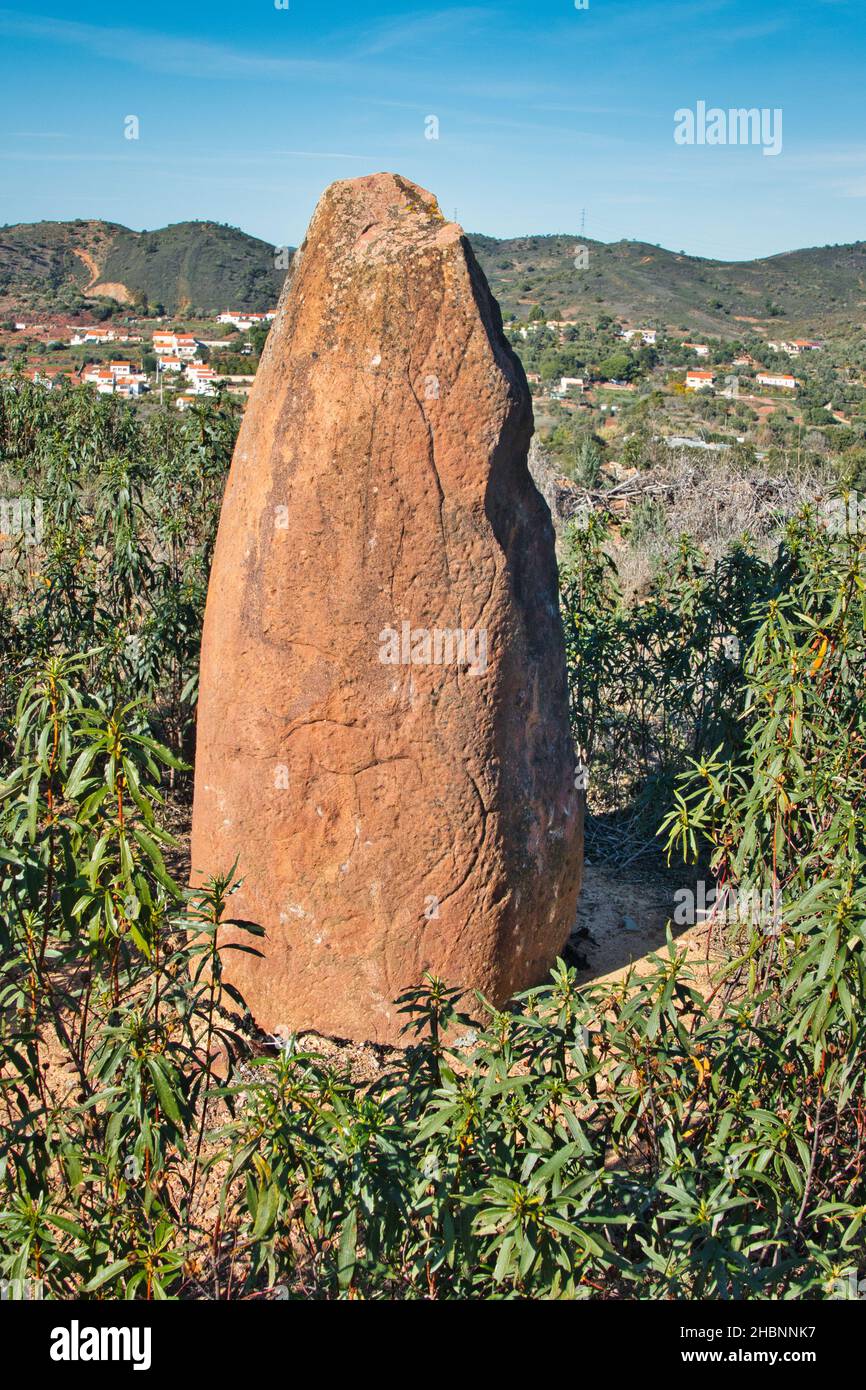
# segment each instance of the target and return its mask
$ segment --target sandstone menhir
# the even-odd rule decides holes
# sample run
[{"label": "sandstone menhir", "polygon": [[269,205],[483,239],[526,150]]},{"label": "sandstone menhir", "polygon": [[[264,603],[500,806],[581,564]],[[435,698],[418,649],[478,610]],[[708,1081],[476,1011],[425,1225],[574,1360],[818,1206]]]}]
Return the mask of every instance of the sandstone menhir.
[{"label": "sandstone menhir", "polygon": [[582,864],[582,795],[576,790],[551,519],[526,467],[533,413],[523,370],[503,337],[499,310],[459,226],[444,219],[433,196],[397,175],[383,174],[332,184],[318,205],[270,334],[239,437],[224,500],[208,595],[202,651],[192,851],[193,883],[238,861],[243,883],[232,912],[266,928],[262,959],[227,951],[226,976],[242,991],[259,1025],[394,1042],[404,1021],[393,1001],[428,970],[499,1001],[542,979],[572,928]]}]

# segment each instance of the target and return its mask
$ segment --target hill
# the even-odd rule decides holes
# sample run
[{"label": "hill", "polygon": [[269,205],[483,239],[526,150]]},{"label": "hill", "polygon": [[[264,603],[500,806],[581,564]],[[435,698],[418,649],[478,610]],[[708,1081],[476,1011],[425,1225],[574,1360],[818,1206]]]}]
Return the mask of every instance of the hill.
[{"label": "hill", "polygon": [[276,268],[274,247],[233,227],[211,222],[181,222],[159,230],[136,232],[114,223],[82,220],[13,225],[0,228],[0,303],[5,309],[31,307],[73,311],[95,298],[112,298],[121,303],[162,305],[168,313],[199,310],[209,312],[238,307],[261,311],[274,306],[286,272]]},{"label": "hill", "polygon": [[[550,317],[594,320],[603,312],[639,325],[678,328],[694,334],[738,338],[753,330],[763,336],[798,332],[814,336],[861,326],[866,308],[866,242],[801,250],[747,262],[726,262],[690,256],[645,243],[626,241],[607,244],[570,235],[528,236],[506,240],[472,233],[471,242],[503,310],[524,319],[536,304]],[[162,304],[168,313],[191,310],[215,312],[230,306],[262,311],[275,303],[286,272],[275,267],[274,247],[233,227],[211,222],[183,222],[153,231],[136,232],[117,224],[81,220],[0,227],[0,312],[27,307],[67,310],[84,307],[88,299],[107,297],[126,303]],[[585,267],[575,253],[581,245],[587,250]]]},{"label": "hill", "polygon": [[[679,254],[647,243],[623,241],[607,244],[565,235],[533,236],[504,240],[476,234],[470,240],[503,310],[524,319],[533,306],[539,303],[550,318],[595,318],[602,311],[640,325],[675,328],[719,337],[743,337],[750,329],[762,334],[798,330],[816,335],[862,324],[866,302],[866,242],[801,250],[747,262],[722,262]],[[585,268],[578,268],[576,253],[581,245],[587,252]]]}]

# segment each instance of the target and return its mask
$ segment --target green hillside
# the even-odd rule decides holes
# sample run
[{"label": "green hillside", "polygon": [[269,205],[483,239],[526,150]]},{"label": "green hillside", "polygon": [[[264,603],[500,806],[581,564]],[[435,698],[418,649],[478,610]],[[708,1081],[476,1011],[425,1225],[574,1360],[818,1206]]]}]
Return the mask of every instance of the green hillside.
[{"label": "green hillside", "polygon": [[[504,240],[473,234],[471,242],[503,310],[523,318],[538,303],[550,318],[594,318],[602,311],[640,325],[679,328],[710,335],[740,337],[749,330],[789,332],[796,329],[817,334],[861,323],[866,307],[866,243],[801,250],[751,262],[727,263],[683,255],[644,243],[624,241],[606,244],[564,235],[526,237]],[[576,267],[576,250],[583,244],[588,253],[586,268]]]},{"label": "green hillside", "polygon": [[72,310],[95,298],[112,298],[124,303],[162,304],[167,312],[203,310],[211,313],[231,306],[260,311],[274,306],[286,272],[276,268],[274,247],[233,227],[211,222],[185,222],[154,231],[136,232],[115,224],[83,220],[14,225],[0,228],[0,303],[7,308],[40,308]]},{"label": "green hillside", "polygon": [[[750,262],[728,263],[689,256],[640,242],[599,243],[570,235],[530,236],[505,240],[475,233],[469,238],[504,311],[524,319],[537,304],[551,317],[595,320],[602,311],[635,324],[683,329],[691,333],[736,338],[749,333],[823,333],[860,326],[866,307],[866,242],[802,250]],[[275,303],[286,272],[275,267],[274,247],[233,227],[211,222],[184,222],[153,231],[136,232],[109,222],[79,220],[0,227],[0,311],[26,308],[73,309],[99,297],[164,306],[166,311],[217,311],[231,306],[262,311]],[[585,268],[574,262],[581,244],[589,255]]]},{"label": "green hillside", "polygon": [[161,301],[170,312],[182,304],[213,311],[240,306],[255,311],[274,307],[286,272],[274,269],[274,247],[233,228],[212,223],[189,222],[172,225],[160,231],[137,233],[122,229],[112,244],[103,269],[103,279],[108,282],[119,281],[146,292],[150,303]]},{"label": "green hillside", "polygon": [[80,295],[92,278],[88,257],[97,263],[122,228],[113,224],[96,221],[46,222],[0,227],[0,295],[5,300],[39,298],[49,301],[55,297]]}]

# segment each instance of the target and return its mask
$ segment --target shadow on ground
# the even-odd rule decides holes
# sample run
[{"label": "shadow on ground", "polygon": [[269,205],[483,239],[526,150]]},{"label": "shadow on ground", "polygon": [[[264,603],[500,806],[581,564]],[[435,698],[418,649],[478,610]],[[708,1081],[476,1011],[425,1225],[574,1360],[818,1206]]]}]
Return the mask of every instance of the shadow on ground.
[{"label": "shadow on ground", "polygon": [[654,953],[664,952],[666,945],[666,932],[669,925],[673,937],[688,949],[690,961],[707,963],[707,928],[703,925],[676,925],[673,921],[676,893],[683,888],[695,889],[696,877],[694,869],[665,870],[661,868],[627,869],[589,864],[585,865],[583,885],[574,930],[569,943],[569,963],[576,966],[580,983],[620,977],[632,966],[638,966]]}]

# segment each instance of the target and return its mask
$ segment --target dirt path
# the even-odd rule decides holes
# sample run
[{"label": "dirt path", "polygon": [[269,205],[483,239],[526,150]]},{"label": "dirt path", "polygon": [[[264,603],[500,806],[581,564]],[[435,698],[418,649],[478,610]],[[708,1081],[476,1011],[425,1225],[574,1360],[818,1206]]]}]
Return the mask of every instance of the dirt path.
[{"label": "dirt path", "polygon": [[90,274],[90,279],[83,292],[87,293],[95,282],[99,279],[100,269],[93,256],[86,250],[79,248],[73,248],[74,254],[84,263]]},{"label": "dirt path", "polygon": [[[575,955],[587,963],[579,971],[580,982],[619,980],[634,965],[640,974],[650,969],[649,956],[665,950],[666,926],[674,911],[674,894],[678,886],[668,878],[650,873],[625,876],[617,871],[586,864],[572,948]],[[700,924],[692,927],[673,927],[673,933],[680,948],[686,947],[689,961],[695,970],[701,987],[708,984],[713,956],[707,957],[708,927]]]}]

